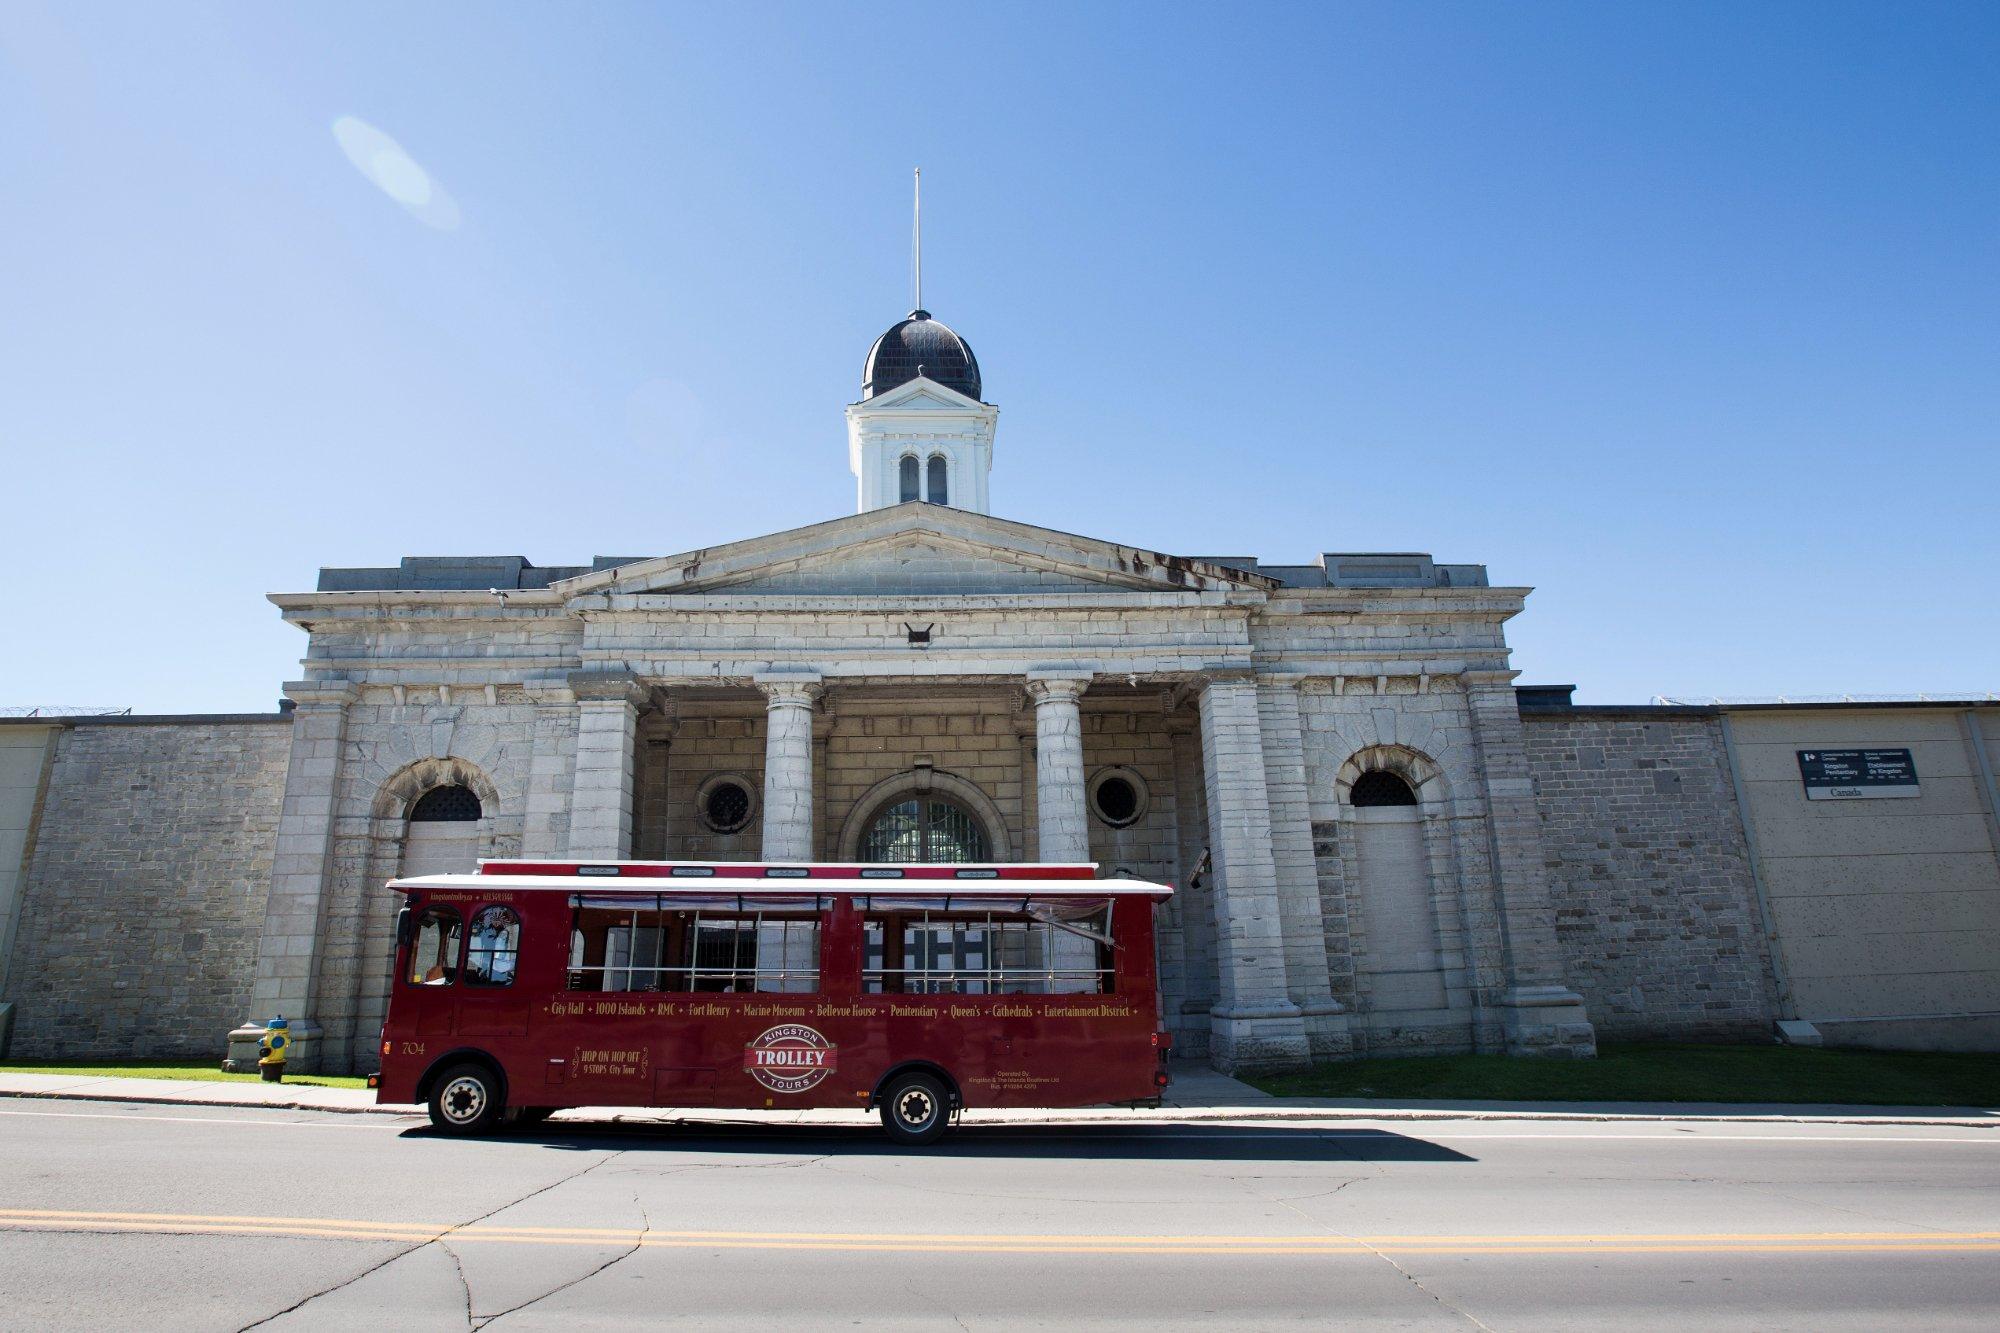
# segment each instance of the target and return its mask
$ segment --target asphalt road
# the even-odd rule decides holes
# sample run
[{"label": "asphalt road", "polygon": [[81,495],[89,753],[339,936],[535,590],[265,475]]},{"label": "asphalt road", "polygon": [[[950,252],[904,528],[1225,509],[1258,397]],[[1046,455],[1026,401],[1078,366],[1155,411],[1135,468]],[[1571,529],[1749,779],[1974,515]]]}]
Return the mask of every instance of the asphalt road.
[{"label": "asphalt road", "polygon": [[1720,1327],[1783,1329],[2000,1327],[2000,1131],[1922,1127],[1436,1121],[970,1128],[925,1153],[894,1151],[872,1131],[550,1123],[531,1133],[472,1142],[440,1139],[415,1120],[373,1116],[0,1099],[0,1324],[8,1328],[568,1330],[697,1321],[708,1325],[1014,1327],[1360,1324],[1449,1329]]}]

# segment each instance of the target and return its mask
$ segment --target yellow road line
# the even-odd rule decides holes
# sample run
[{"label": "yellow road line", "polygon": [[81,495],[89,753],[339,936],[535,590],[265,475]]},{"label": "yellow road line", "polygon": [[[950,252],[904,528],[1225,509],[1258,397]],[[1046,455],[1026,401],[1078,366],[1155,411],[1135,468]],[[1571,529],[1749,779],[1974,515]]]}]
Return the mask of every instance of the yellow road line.
[{"label": "yellow road line", "polygon": [[[1288,1245],[1242,1244],[1224,1236],[1209,1244],[941,1244],[914,1237],[907,1243],[816,1241],[740,1241],[633,1234],[625,1238],[491,1236],[472,1230],[447,1233],[453,1243],[491,1243],[546,1246],[632,1246],[663,1249],[994,1255],[1096,1256],[1117,1255],[1301,1256],[1433,1255],[1438,1256],[1511,1256],[1655,1254],[1755,1255],[1894,1253],[1905,1254],[2000,1253],[2000,1242],[1946,1243],[1758,1244],[1727,1243],[1662,1245],[1533,1245],[1363,1244],[1302,1238]],[[219,1235],[414,1243],[441,1238],[395,1233],[328,1229],[101,1222],[0,1223],[92,1232]]]},{"label": "yellow road line", "polygon": [[554,1228],[376,1222],[364,1220],[0,1209],[0,1228],[170,1234],[255,1235],[315,1239],[343,1239],[420,1244],[448,1236],[455,1242],[545,1245],[932,1253],[1341,1255],[1379,1252],[1450,1255],[1499,1254],[1626,1254],[1935,1253],[2000,1251],[2000,1232],[1715,1233],[1701,1234],[1311,1236],[1307,1235],[1050,1235],[689,1231],[641,1232],[627,1228]]},{"label": "yellow road line", "polygon": [[[907,1241],[986,1243],[1000,1241],[1070,1243],[1214,1243],[1222,1241],[1280,1244],[1337,1240],[1360,1244],[1421,1243],[1514,1243],[1870,1241],[2000,1241],[2000,1231],[1958,1232],[1937,1231],[1750,1233],[1613,1233],[1411,1234],[1344,1236],[1297,1234],[1222,1236],[1212,1235],[1051,1233],[880,1233],[706,1230],[648,1230],[646,1235],[693,1239],[765,1240]],[[279,1224],[371,1230],[398,1230],[427,1236],[453,1232],[460,1224],[403,1222],[369,1219],[23,1209],[0,1207],[0,1219],[92,1219],[230,1224]],[[607,1237],[627,1241],[639,1233],[631,1228],[509,1226],[483,1223],[471,1225],[480,1233],[498,1235],[570,1235]]]}]

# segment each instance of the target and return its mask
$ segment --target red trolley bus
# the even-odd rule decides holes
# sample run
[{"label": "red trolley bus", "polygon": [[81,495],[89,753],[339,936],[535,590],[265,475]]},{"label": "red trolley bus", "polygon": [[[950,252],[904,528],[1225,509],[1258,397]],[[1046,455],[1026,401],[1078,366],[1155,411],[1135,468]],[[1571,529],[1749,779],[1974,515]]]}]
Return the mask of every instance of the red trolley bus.
[{"label": "red trolley bus", "polygon": [[1126,879],[1099,880],[1092,865],[851,865],[484,861],[476,874],[397,879],[388,887],[407,896],[397,926],[396,974],[380,1046],[379,1102],[427,1102],[437,1128],[466,1135],[576,1106],[877,1109],[891,1138],[912,1145],[936,1141],[958,1108],[1156,1103],[1167,1083],[1168,1036],[1160,1020],[1152,917],[1169,886]]}]

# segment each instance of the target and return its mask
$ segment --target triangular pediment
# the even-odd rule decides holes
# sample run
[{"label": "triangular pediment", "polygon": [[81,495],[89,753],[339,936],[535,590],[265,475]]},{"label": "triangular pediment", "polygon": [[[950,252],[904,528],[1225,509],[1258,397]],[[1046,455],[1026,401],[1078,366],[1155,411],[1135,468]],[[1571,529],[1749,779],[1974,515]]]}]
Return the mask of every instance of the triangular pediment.
[{"label": "triangular pediment", "polygon": [[918,392],[898,401],[894,406],[904,410],[958,410],[962,405],[950,403],[942,395],[926,392]]},{"label": "triangular pediment", "polygon": [[737,543],[633,563],[568,580],[556,586],[570,594],[644,595],[907,596],[1041,595],[1073,593],[1247,590],[1268,591],[1276,581],[1244,571],[1133,548],[940,506],[910,503]]}]

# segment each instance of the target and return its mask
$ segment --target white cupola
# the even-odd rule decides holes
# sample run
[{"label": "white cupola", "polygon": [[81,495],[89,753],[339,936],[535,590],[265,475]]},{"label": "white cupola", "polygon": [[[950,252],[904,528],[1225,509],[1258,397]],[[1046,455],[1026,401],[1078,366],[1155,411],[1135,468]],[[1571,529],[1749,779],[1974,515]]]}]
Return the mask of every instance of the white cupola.
[{"label": "white cupola", "polygon": [[936,503],[983,514],[990,513],[988,484],[998,409],[980,400],[982,385],[978,364],[968,343],[920,308],[879,337],[871,348],[864,369],[861,400],[846,407],[851,467],[857,481],[857,513],[913,501]]}]

